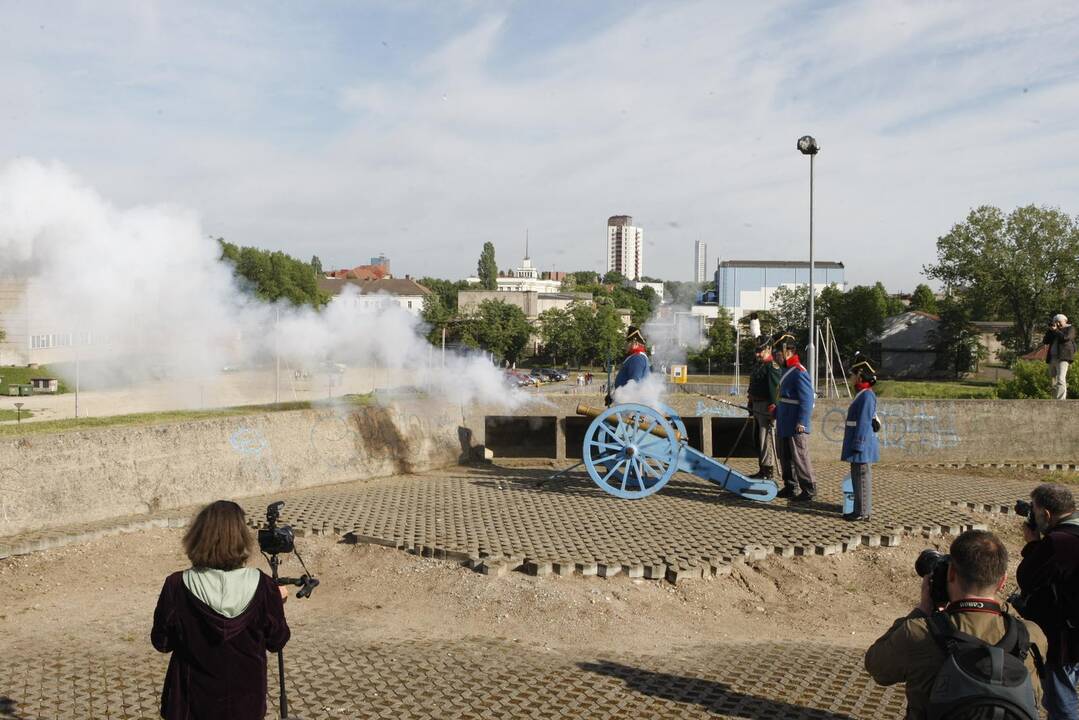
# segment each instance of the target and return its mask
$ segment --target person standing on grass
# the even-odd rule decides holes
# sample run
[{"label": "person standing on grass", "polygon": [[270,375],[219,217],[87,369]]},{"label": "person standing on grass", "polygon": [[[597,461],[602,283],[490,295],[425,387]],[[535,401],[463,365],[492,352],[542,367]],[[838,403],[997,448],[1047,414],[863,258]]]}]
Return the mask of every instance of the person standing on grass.
[{"label": "person standing on grass", "polygon": [[167,576],[154,613],[150,642],[159,652],[171,654],[161,696],[160,715],[167,720],[262,720],[266,712],[267,684],[267,653],[282,649],[291,635],[282,607],[288,591],[256,568],[245,567],[255,542],[245,523],[243,510],[234,502],[220,500],[205,507],[197,515],[183,538],[183,547],[193,567]]},{"label": "person standing on grass", "polygon": [[880,424],[876,416],[877,401],[872,387],[877,381],[875,372],[869,362],[860,355],[856,355],[850,369],[850,380],[858,391],[847,411],[841,455],[841,460],[850,463],[854,500],[853,512],[842,515],[845,521],[862,521],[870,519],[872,509],[871,464],[879,461],[879,445],[876,434]]},{"label": "person standing on grass", "polygon": [[1068,318],[1062,314],[1057,314],[1053,318],[1043,340],[1043,344],[1049,346],[1046,358],[1053,387],[1055,400],[1064,400],[1067,396],[1067,372],[1076,352],[1076,331],[1074,326],[1068,323]]}]

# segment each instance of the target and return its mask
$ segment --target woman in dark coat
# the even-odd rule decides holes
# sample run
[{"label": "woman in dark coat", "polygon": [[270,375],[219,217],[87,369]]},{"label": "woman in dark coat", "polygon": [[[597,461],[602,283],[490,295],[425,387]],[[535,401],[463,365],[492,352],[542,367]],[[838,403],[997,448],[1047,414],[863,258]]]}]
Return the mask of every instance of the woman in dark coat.
[{"label": "woman in dark coat", "polygon": [[241,508],[231,501],[216,501],[201,510],[183,538],[184,549],[193,567],[167,576],[154,615],[151,643],[159,652],[172,653],[162,690],[161,717],[171,720],[263,720],[266,710],[267,684],[267,653],[281,650],[291,635],[283,612],[284,590],[258,569],[244,567],[255,546]]}]

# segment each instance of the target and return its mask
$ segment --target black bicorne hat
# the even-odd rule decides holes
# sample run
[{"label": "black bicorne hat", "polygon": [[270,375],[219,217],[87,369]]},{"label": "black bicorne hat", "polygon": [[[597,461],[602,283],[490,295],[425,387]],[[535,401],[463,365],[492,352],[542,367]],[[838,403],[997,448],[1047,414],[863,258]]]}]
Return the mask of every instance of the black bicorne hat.
[{"label": "black bicorne hat", "polygon": [[627,342],[633,341],[645,345],[646,342],[638,327],[632,325],[627,328],[626,337]]},{"label": "black bicorne hat", "polygon": [[852,358],[849,369],[852,374],[858,373],[866,383],[874,384],[877,380],[876,371],[873,367],[868,358],[858,351]]},{"label": "black bicorne hat", "polygon": [[781,350],[785,348],[797,349],[797,343],[794,335],[788,332],[781,332],[776,335],[772,341],[772,347],[777,350]]}]

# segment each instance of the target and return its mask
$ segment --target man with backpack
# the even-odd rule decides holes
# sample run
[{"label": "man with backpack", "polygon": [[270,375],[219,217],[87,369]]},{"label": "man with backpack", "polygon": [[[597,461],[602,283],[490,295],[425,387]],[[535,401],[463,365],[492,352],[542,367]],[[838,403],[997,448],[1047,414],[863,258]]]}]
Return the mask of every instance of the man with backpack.
[{"label": "man with backpack", "polygon": [[993,717],[1010,720],[1038,720],[1037,700],[1040,690],[1038,672],[1047,642],[1037,625],[1007,613],[995,598],[1005,583],[1008,563],[1008,550],[994,533],[975,529],[959,535],[951,545],[949,556],[939,556],[945,566],[923,576],[920,604],[908,615],[898,619],[865,653],[865,666],[870,675],[881,685],[905,683],[908,720]]},{"label": "man with backpack", "polygon": [[1041,484],[1031,492],[1031,511],[1023,530],[1027,543],[1022,551],[1022,560],[1017,569],[1016,577],[1023,600],[1023,615],[1040,625],[1049,639],[1044,684],[1044,705],[1050,720],[1079,719],[1076,683],[1079,678],[1079,558],[1079,519],[1076,515],[1074,497],[1070,489],[1061,485]]}]

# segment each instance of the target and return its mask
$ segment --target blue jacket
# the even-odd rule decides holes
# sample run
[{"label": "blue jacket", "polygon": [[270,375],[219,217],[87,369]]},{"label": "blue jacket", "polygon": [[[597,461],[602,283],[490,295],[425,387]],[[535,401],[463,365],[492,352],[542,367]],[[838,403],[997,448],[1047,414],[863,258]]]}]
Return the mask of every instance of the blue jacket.
[{"label": "blue jacket", "polygon": [[619,370],[614,383],[614,388],[622,387],[632,380],[641,381],[649,375],[650,369],[647,357],[644,353],[633,353],[624,360]]},{"label": "blue jacket", "polygon": [[879,442],[872,428],[872,420],[876,413],[877,401],[875,394],[871,389],[863,389],[856,396],[849,407],[844,430],[844,437],[841,454],[841,460],[853,463],[874,463],[879,461]]},{"label": "blue jacket", "polygon": [[811,378],[807,370],[800,364],[786,369],[780,381],[779,396],[776,412],[776,431],[780,438],[792,437],[796,435],[796,426],[800,424],[804,426],[806,434],[810,432],[810,419],[815,401]]}]

